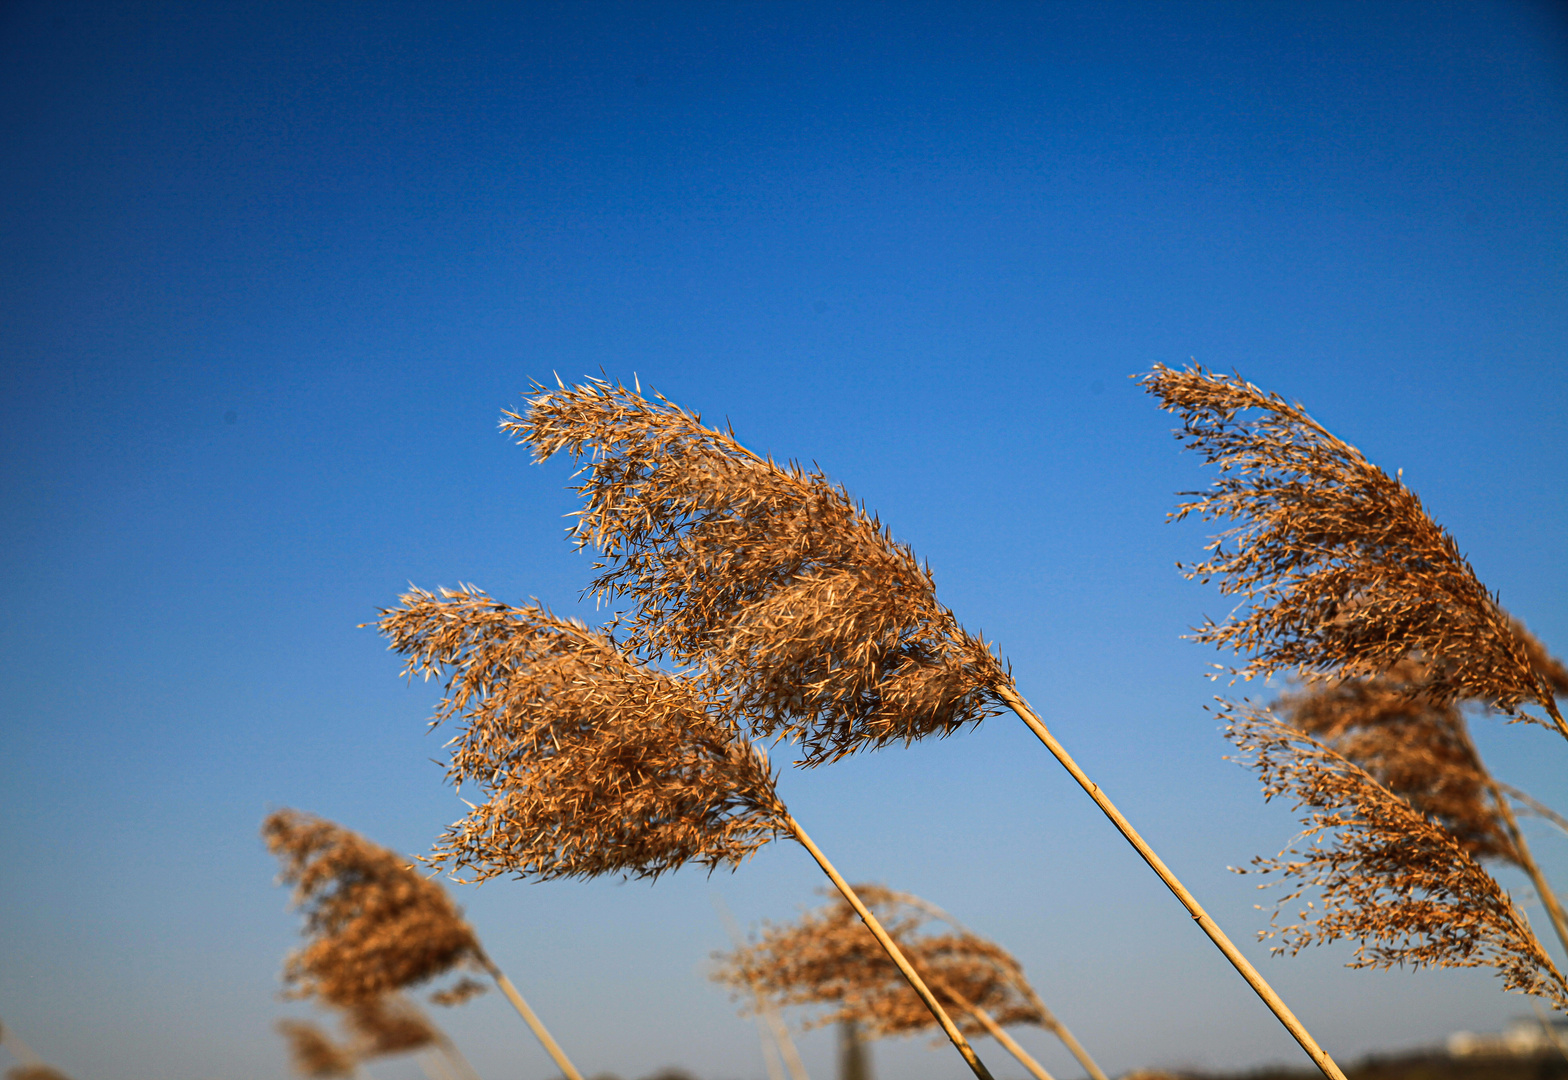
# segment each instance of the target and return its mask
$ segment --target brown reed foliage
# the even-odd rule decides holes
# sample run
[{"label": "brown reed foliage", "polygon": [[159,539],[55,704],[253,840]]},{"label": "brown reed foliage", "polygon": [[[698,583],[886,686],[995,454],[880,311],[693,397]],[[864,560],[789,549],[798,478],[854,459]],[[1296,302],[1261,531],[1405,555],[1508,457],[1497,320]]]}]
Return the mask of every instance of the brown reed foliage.
[{"label": "brown reed foliage", "polygon": [[1489,795],[1489,776],[1475,751],[1458,702],[1436,703],[1418,689],[1427,681],[1420,661],[1401,660],[1384,673],[1368,678],[1317,680],[1281,697],[1274,708],[1291,724],[1353,762],[1424,815],[1442,825],[1462,848],[1476,858],[1497,858],[1519,866],[1523,861]]},{"label": "brown reed foliage", "polygon": [[50,1066],[41,1064],[23,1064],[8,1069],[6,1073],[6,1080],[70,1080],[65,1074]]},{"label": "brown reed foliage", "polygon": [[[1265,799],[1287,796],[1301,814],[1305,829],[1291,848],[1272,859],[1255,858],[1253,872],[1275,875],[1289,890],[1277,899],[1272,927],[1259,936],[1280,941],[1271,951],[1294,955],[1309,945],[1350,939],[1358,943],[1350,967],[1493,967],[1508,990],[1544,997],[1559,1009],[1568,1009],[1568,987],[1521,912],[1506,893],[1447,830],[1377,782],[1373,776],[1305,733],[1274,718],[1268,710],[1225,701],[1220,711],[1243,762],[1260,772]],[[1298,922],[1280,925],[1281,912],[1311,889],[1316,897],[1297,913]]]},{"label": "brown reed foliage", "polygon": [[288,1044],[292,1066],[296,1072],[305,1077],[322,1079],[353,1076],[356,1071],[358,1062],[352,1050],[335,1042],[318,1026],[307,1021],[287,1019],[278,1022],[276,1028]]},{"label": "brown reed foliage", "polygon": [[429,995],[429,999],[432,1003],[445,1007],[450,1007],[463,1004],[472,999],[488,992],[488,987],[483,983],[469,977],[465,976],[442,990]]},{"label": "brown reed foliage", "polygon": [[501,428],[530,446],[540,462],[563,450],[585,463],[577,490],[586,501],[573,533],[580,546],[595,545],[604,557],[592,589],[600,595],[632,601],[630,646],[651,656],[703,667],[722,688],[728,708],[760,734],[800,740],[807,766],[834,760],[856,750],[952,732],[1000,711],[994,688],[1008,676],[980,637],[968,634],[935,596],[934,579],[909,548],[893,541],[878,520],[820,473],[763,458],[661,397],[599,380],[551,393],[538,384],[525,415],[507,413]]},{"label": "brown reed foliage", "polygon": [[411,1052],[440,1042],[440,1035],[428,1019],[408,1001],[394,995],[355,1003],[347,1008],[344,1015],[345,1025],[355,1038],[355,1047],[360,1057],[367,1058]]},{"label": "brown reed foliage", "polygon": [[453,742],[448,777],[477,785],[488,799],[446,832],[431,858],[437,865],[468,871],[479,881],[504,873],[547,879],[615,873],[652,879],[689,861],[712,868],[737,865],[781,832],[784,813],[769,765],[697,682],[648,667],[609,636],[534,607],[510,607],[469,588],[435,595],[416,589],[401,597],[404,606],[384,612],[379,626],[407,659],[406,674],[447,674],[447,695],[437,711],[436,722],[461,714],[466,722]]},{"label": "brown reed foliage", "polygon": [[375,1002],[402,988],[425,982],[482,956],[477,939],[441,885],[416,873],[405,858],[337,824],[286,808],[267,817],[262,831],[270,850],[281,860],[280,880],[294,886],[294,901],[304,912],[306,945],[285,959],[284,980],[292,997],[313,996],[332,1006],[348,1007]]},{"label": "brown reed foliage", "polygon": [[1459,699],[1481,700],[1519,720],[1543,721],[1519,709],[1527,701],[1542,707],[1565,738],[1568,728],[1553,699],[1551,679],[1538,674],[1528,647],[1443,528],[1429,517],[1415,493],[1314,421],[1303,409],[1234,376],[1216,375],[1196,366],[1179,371],[1157,364],[1141,383],[1184,422],[1178,436],[1220,469],[1210,492],[1189,492],[1170,517],[1242,522],[1209,543],[1210,559],[1182,567],[1188,579],[1218,580],[1221,592],[1248,600],[1246,612],[1198,627],[1195,639],[1248,654],[1248,662],[1233,673],[1244,678],[1284,671],[1346,678],[1384,673],[1408,657],[1424,661],[1420,691],[1438,706]]},{"label": "brown reed foliage", "polygon": [[[847,903],[840,898],[788,925],[766,927],[756,943],[715,956],[719,962],[711,976],[751,1002],[760,994],[776,1006],[815,1006],[824,1010],[807,1018],[807,1029],[843,1022],[857,1023],[874,1037],[911,1034],[933,1028],[933,1017]],[[1000,1024],[1043,1024],[1044,1016],[1021,988],[1027,986],[1018,963],[998,946],[967,932],[925,933],[929,913],[900,894],[878,886],[859,884],[853,886],[951,1012],[960,1029],[971,1036],[985,1033],[985,1027],[969,1010],[970,1004],[982,1008]]]}]

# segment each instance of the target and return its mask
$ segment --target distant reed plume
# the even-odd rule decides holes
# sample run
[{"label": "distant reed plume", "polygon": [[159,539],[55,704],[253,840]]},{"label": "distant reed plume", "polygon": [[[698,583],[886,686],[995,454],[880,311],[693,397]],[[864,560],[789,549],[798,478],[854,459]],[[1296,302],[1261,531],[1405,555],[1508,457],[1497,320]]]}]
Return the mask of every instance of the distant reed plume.
[{"label": "distant reed plume", "polygon": [[[931,1029],[931,1017],[865,933],[848,906],[839,901],[804,915],[793,924],[766,927],[757,942],[717,956],[720,962],[711,977],[736,989],[763,995],[778,1007],[806,1005],[824,1010],[806,1019],[807,1028],[833,1023],[853,1023],[875,1037],[906,1035]],[[1105,1080],[1105,1074],[1040,1000],[1016,960],[995,944],[957,926],[944,933],[925,933],[931,916],[946,917],[914,896],[871,885],[856,885],[856,889],[938,995],[959,1015],[959,1025],[969,1034],[990,1033],[1040,1080],[1050,1080],[1047,1071],[1003,1030],[1006,1025],[1025,1023],[1043,1027],[1059,1036],[1095,1080]]]},{"label": "distant reed plume", "polygon": [[436,865],[481,881],[505,873],[542,880],[611,874],[654,879],[687,863],[733,869],[770,840],[787,834],[803,845],[865,922],[981,1080],[991,1076],[920,977],[778,796],[775,776],[764,752],[746,738],[712,681],[659,671],[620,645],[611,634],[552,616],[539,606],[509,607],[469,587],[436,595],[416,589],[402,596],[403,607],[384,611],[379,626],[406,660],[405,674],[445,678],[447,691],[434,722],[461,715],[465,724],[450,744],[449,779],[478,787],[486,800],[446,831],[430,859]]},{"label": "distant reed plume", "polygon": [[650,662],[669,659],[704,681],[732,717],[757,737],[780,736],[801,744],[804,765],[817,765],[863,749],[953,732],[1006,708],[1016,713],[1129,841],[1330,1080],[1344,1076],[1272,989],[1020,696],[1007,667],[936,598],[932,575],[870,515],[821,474],[761,457],[658,395],[598,380],[553,392],[537,384],[525,414],[507,413],[501,428],[529,445],[540,462],[561,451],[585,463],[576,489],[586,501],[574,531],[578,545],[596,547],[602,556],[592,588],[605,600],[628,600],[626,650]]},{"label": "distant reed plume", "polygon": [[[289,997],[314,997],[327,1006],[353,1011],[392,1008],[387,1003],[397,993],[470,965],[486,971],[501,986],[570,1080],[582,1080],[491,958],[440,883],[416,873],[405,858],[340,825],[287,808],[268,816],[261,829],[268,846],[281,862],[280,880],[294,886],[294,902],[304,911],[306,945],[286,958],[283,975]],[[461,1001],[473,995],[466,976],[436,998],[441,1001]],[[438,1046],[457,1069],[470,1071],[451,1041],[438,1033]]]},{"label": "distant reed plume", "polygon": [[[788,1069],[792,1080],[810,1080],[787,1028],[774,1004],[759,987],[748,984],[746,988],[755,1009],[764,1060],[770,1080],[784,1080],[780,1062]],[[745,948],[745,939],[724,901],[715,893],[712,897],[713,904],[735,948],[739,950]]]},{"label": "distant reed plume", "polygon": [[24,1064],[12,1067],[6,1071],[6,1080],[70,1080],[65,1074],[54,1068],[43,1064]]},{"label": "distant reed plume", "polygon": [[357,1039],[356,1049],[361,1058],[395,1055],[410,1052],[439,1044],[440,1037],[434,1025],[406,999],[382,998],[356,1003],[345,1010],[345,1023]]},{"label": "distant reed plume", "polygon": [[[1184,422],[1178,436],[1221,470],[1209,492],[1191,492],[1170,517],[1240,522],[1209,544],[1210,559],[1183,568],[1188,579],[1218,580],[1221,592],[1250,602],[1244,613],[1201,625],[1194,639],[1247,654],[1247,663],[1233,672],[1244,678],[1290,671],[1344,678],[1382,674],[1409,657],[1423,661],[1420,692],[1439,705],[1458,699],[1480,700],[1516,719],[1551,725],[1568,739],[1568,725],[1554,700],[1552,679],[1460,552],[1450,534],[1428,516],[1416,494],[1317,423],[1302,408],[1239,378],[1192,367],[1179,371],[1157,364],[1141,383]],[[1525,703],[1541,707],[1547,719],[1522,710]]]},{"label": "distant reed plume", "polygon": [[304,1077],[325,1079],[354,1076],[358,1069],[358,1059],[349,1047],[337,1043],[318,1026],[307,1021],[287,1019],[278,1022],[276,1028],[287,1042],[294,1071]]},{"label": "distant reed plume", "polygon": [[[1420,689],[1427,682],[1423,662],[1406,658],[1380,675],[1348,679],[1315,679],[1283,697],[1274,706],[1289,723],[1336,751],[1447,831],[1464,850],[1477,859],[1496,859],[1520,868],[1530,877],[1560,939],[1568,949],[1568,921],[1560,902],[1534,858],[1510,804],[1510,796],[1538,812],[1552,813],[1537,801],[1494,780],[1471,739],[1460,701],[1435,702]],[[1555,663],[1534,637],[1515,623],[1516,633],[1546,665]]]},{"label": "distant reed plume", "polygon": [[[1280,940],[1274,952],[1294,955],[1309,945],[1347,939],[1358,943],[1350,967],[1493,967],[1509,990],[1545,998],[1559,1009],[1568,1009],[1568,984],[1532,931],[1525,916],[1457,838],[1383,786],[1372,775],[1298,729],[1275,719],[1268,710],[1226,701],[1220,710],[1230,738],[1243,751],[1242,761],[1260,772],[1265,798],[1288,797],[1302,814],[1305,829],[1292,848],[1273,859],[1254,859],[1254,872],[1277,875],[1289,891],[1278,899],[1271,929],[1262,936]],[[1280,926],[1280,913],[1311,889],[1315,897],[1296,916],[1301,921]]]}]

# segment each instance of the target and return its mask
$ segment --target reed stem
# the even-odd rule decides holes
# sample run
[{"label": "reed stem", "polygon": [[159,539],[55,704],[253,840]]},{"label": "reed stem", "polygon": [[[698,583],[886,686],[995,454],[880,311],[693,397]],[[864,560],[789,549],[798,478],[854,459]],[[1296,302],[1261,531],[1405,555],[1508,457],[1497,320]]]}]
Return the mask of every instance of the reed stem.
[{"label": "reed stem", "polygon": [[1329,1080],[1346,1080],[1345,1076],[1329,1054],[1322,1049],[1285,1003],[1232,942],[1102,791],[1084,772],[1026,702],[1010,684],[997,688],[1002,699],[1025,723],[1094,801],[1128,842],[1154,871],[1198,924],[1301,1046]]},{"label": "reed stem", "polygon": [[533,1012],[511,981],[487,955],[481,953],[478,960],[507,997],[515,1009],[524,1020],[568,1080],[582,1080],[581,1075],[569,1060],[539,1019]]},{"label": "reed stem", "polygon": [[1012,1037],[985,1009],[971,1002],[944,980],[934,980],[934,984],[958,1006],[971,1014],[993,1038],[1012,1054],[1038,1080],[1054,1080],[1051,1074],[1019,1044]]},{"label": "reed stem", "polygon": [[[752,988],[759,1017],[759,1030],[766,1022],[767,1030],[762,1033],[765,1039],[770,1032],[776,1048],[790,1074],[791,1080],[810,1080],[787,1028],[777,1010],[753,983]],[[715,894],[710,898],[737,950],[745,948],[745,940],[727,906],[719,895]],[[767,1058],[766,1063],[772,1078],[774,1066],[773,1058]]]},{"label": "reed stem", "polygon": [[804,846],[862,920],[940,1024],[950,1040],[980,1080],[995,1080],[925,983],[880,923],[838,871],[790,814],[783,812],[781,821],[799,843]]},{"label": "reed stem", "polygon": [[1494,781],[1488,775],[1487,782],[1490,793],[1502,819],[1510,839],[1519,857],[1521,866],[1530,878],[1547,912],[1556,934],[1564,949],[1568,952],[1568,919],[1561,904],[1532,855],[1509,803]]},{"label": "reed stem", "polygon": [[1046,1006],[1032,988],[1026,984],[1023,988],[1030,1002],[1042,1016],[1042,1025],[1059,1039],[1085,1069],[1091,1080],[1109,1080],[1106,1075],[1070,1031]]}]

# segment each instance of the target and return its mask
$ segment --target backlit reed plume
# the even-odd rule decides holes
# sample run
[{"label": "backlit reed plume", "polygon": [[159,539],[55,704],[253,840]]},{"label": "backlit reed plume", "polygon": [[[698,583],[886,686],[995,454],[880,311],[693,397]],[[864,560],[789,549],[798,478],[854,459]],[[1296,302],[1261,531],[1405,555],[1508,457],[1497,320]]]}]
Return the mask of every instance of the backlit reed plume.
[{"label": "backlit reed plume", "polygon": [[1235,672],[1244,678],[1286,671],[1343,678],[1378,674],[1411,657],[1424,661],[1421,691],[1435,703],[1474,698],[1518,719],[1546,722],[1520,709],[1527,702],[1543,708],[1551,724],[1568,739],[1568,725],[1554,700],[1550,678],[1539,672],[1523,639],[1460,552],[1451,535],[1428,516],[1416,494],[1317,423],[1302,408],[1239,378],[1214,374],[1195,366],[1181,371],[1158,365],[1140,381],[1184,422],[1178,435],[1221,472],[1208,492],[1190,492],[1171,517],[1240,522],[1211,542],[1207,561],[1183,567],[1185,574],[1248,602],[1245,612],[1199,627],[1194,639],[1247,654],[1247,663]]},{"label": "backlit reed plume", "polygon": [[358,1068],[358,1060],[351,1048],[337,1043],[318,1026],[307,1021],[288,1019],[277,1022],[276,1028],[288,1044],[292,1068],[301,1076],[323,1080],[354,1076]]},{"label": "backlit reed plume", "polygon": [[424,1051],[436,1055],[439,1060],[432,1060],[425,1054],[419,1054],[420,1065],[433,1080],[457,1080],[460,1076],[473,1080],[474,1072],[449,1039],[415,1003],[400,994],[356,1003],[344,1010],[344,1025],[351,1036],[351,1047],[360,1060]]},{"label": "backlit reed plume", "polygon": [[438,866],[483,880],[503,873],[544,880],[610,874],[654,879],[687,863],[733,869],[770,840],[787,834],[801,843],[845,896],[942,1024],[952,1042],[981,1080],[991,1080],[967,1041],[827,858],[786,810],[765,754],[747,739],[710,682],[651,668],[605,633],[553,616],[538,606],[509,607],[471,587],[436,595],[417,589],[401,597],[404,606],[384,612],[379,626],[406,660],[405,674],[445,677],[447,693],[437,709],[436,723],[460,715],[464,726],[450,744],[449,779],[479,788],[486,800],[447,830],[430,859]]},{"label": "backlit reed plume", "polygon": [[[442,885],[417,873],[403,857],[340,825],[286,808],[267,817],[262,832],[270,850],[281,860],[281,881],[294,886],[294,900],[304,913],[306,946],[292,953],[285,962],[284,979],[291,997],[316,997],[325,1005],[347,1009],[373,1005],[394,994],[471,964],[483,969],[497,982],[570,1080],[581,1078],[503,973],[488,956]],[[448,994],[466,997],[460,981]],[[443,1040],[443,1048],[455,1057],[455,1051]]]},{"label": "backlit reed plume", "polygon": [[[1305,829],[1292,847],[1274,859],[1254,859],[1255,872],[1276,875],[1288,891],[1278,899],[1271,929],[1262,936],[1280,941],[1272,951],[1293,955],[1309,945],[1344,940],[1357,942],[1352,968],[1493,967],[1509,990],[1546,998],[1558,1009],[1568,1009],[1568,986],[1518,907],[1454,836],[1376,781],[1375,777],[1296,728],[1278,721],[1266,709],[1226,702],[1220,711],[1230,738],[1243,752],[1240,759],[1260,773],[1265,798],[1288,797],[1302,816]],[[1283,911],[1310,893],[1295,922],[1281,925]]]},{"label": "backlit reed plume", "polygon": [[[1460,701],[1435,702],[1420,690],[1427,680],[1422,662],[1406,658],[1378,676],[1347,679],[1315,679],[1277,701],[1275,708],[1289,723],[1336,751],[1447,831],[1464,850],[1477,859],[1496,859],[1518,867],[1530,877],[1559,937],[1568,949],[1568,918],[1530,850],[1504,789],[1488,771],[1472,741]],[[1520,627],[1515,628],[1545,663],[1554,663],[1541,645]],[[1520,792],[1518,796],[1527,805],[1541,805]]]},{"label": "backlit reed plume", "polygon": [[[838,902],[802,916],[795,924],[766,927],[758,941],[721,956],[712,978],[736,989],[763,996],[776,1006],[813,1006],[821,1010],[806,1020],[806,1027],[851,1023],[877,1038],[930,1030],[932,1018],[866,933],[846,904]],[[1004,1031],[1005,1025],[1025,1023],[1043,1027],[1060,1036],[1095,1080],[1106,1080],[1103,1072],[1046,1007],[1024,977],[1020,964],[1000,947],[958,927],[943,933],[925,933],[933,909],[911,896],[871,885],[856,885],[856,889],[930,985],[959,1018],[959,1025],[969,1034],[987,1033],[996,1038],[1038,1078],[1048,1080],[1049,1073]]]},{"label": "backlit reed plume", "polygon": [[507,413],[502,428],[530,446],[540,462],[561,451],[585,463],[577,490],[586,500],[574,531],[578,545],[596,547],[602,555],[593,589],[603,598],[629,600],[627,648],[647,660],[668,659],[702,673],[738,720],[757,736],[781,736],[800,743],[807,766],[897,741],[946,735],[1008,707],[1020,717],[1115,825],[1330,1079],[1343,1080],[1343,1074],[1271,988],[1023,699],[1004,664],[936,599],[932,574],[844,491],[817,472],[763,458],[661,397],[598,380],[554,393],[539,385],[524,414]]}]

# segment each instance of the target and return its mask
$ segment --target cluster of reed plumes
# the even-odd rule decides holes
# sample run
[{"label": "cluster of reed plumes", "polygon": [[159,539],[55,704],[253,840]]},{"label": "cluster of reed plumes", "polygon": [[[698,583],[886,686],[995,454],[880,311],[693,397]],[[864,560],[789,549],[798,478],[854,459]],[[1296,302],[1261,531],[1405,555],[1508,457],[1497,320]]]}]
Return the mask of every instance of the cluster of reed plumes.
[{"label": "cluster of reed plumes", "polygon": [[[1227,733],[1262,779],[1265,798],[1289,798],[1302,814],[1305,831],[1280,857],[1254,860],[1254,871],[1277,877],[1283,888],[1267,938],[1278,940],[1275,951],[1293,954],[1312,943],[1355,941],[1353,967],[1493,967],[1509,990],[1532,994],[1568,1010],[1568,985],[1517,905],[1482,865],[1483,860],[1517,867],[1528,875],[1561,941],[1568,948],[1568,920],[1519,828],[1511,799],[1530,810],[1551,811],[1492,777],[1469,735],[1467,705],[1568,732],[1554,695],[1568,691],[1568,672],[1481,583],[1449,534],[1427,515],[1416,495],[1291,404],[1236,377],[1157,367],[1143,383],[1185,422],[1179,434],[1221,471],[1210,491],[1193,493],[1172,515],[1239,522],[1210,545],[1211,557],[1185,572],[1247,602],[1245,610],[1198,628],[1194,638],[1246,654],[1235,676],[1294,674],[1300,684],[1269,709],[1222,701]],[[1280,923],[1285,910],[1309,893],[1296,922]]]},{"label": "cluster of reed plumes", "polygon": [[506,872],[537,879],[610,873],[654,877],[687,863],[734,867],[768,840],[789,835],[806,847],[979,1078],[990,1079],[959,1026],[892,937],[785,808],[758,739],[783,738],[801,748],[800,766],[819,766],[860,750],[950,733],[1007,708],[1022,719],[1145,860],[1331,1080],[1343,1080],[1337,1066],[1023,699],[1006,665],[937,600],[932,575],[877,520],[821,474],[759,456],[661,397],[599,381],[535,393],[525,414],[508,414],[502,426],[545,460],[563,451],[582,463],[575,540],[600,554],[590,591],[618,609],[610,624],[597,632],[532,606],[504,606],[472,587],[433,593],[414,588],[378,622],[410,674],[443,679],[447,688],[434,722],[457,719],[448,779],[480,790],[485,801],[449,829],[430,858],[436,866],[482,879]]},{"label": "cluster of reed plumes", "polygon": [[[807,1028],[833,1023],[849,1024],[873,1037],[901,1036],[932,1029],[932,1016],[859,922],[856,912],[841,898],[784,926],[765,926],[756,941],[719,955],[711,978],[730,987],[750,1008],[806,1006],[820,1010],[804,1022]],[[1094,1080],[1106,1080],[1103,1072],[1062,1023],[1049,1010],[1023,974],[1022,966],[1004,949],[957,924],[943,912],[916,897],[875,885],[853,886],[968,1035],[992,1034],[1040,1080],[1050,1080],[1043,1067],[1003,1030],[1006,1026],[1027,1023],[1056,1033]],[[948,924],[933,932],[933,920]]]}]

